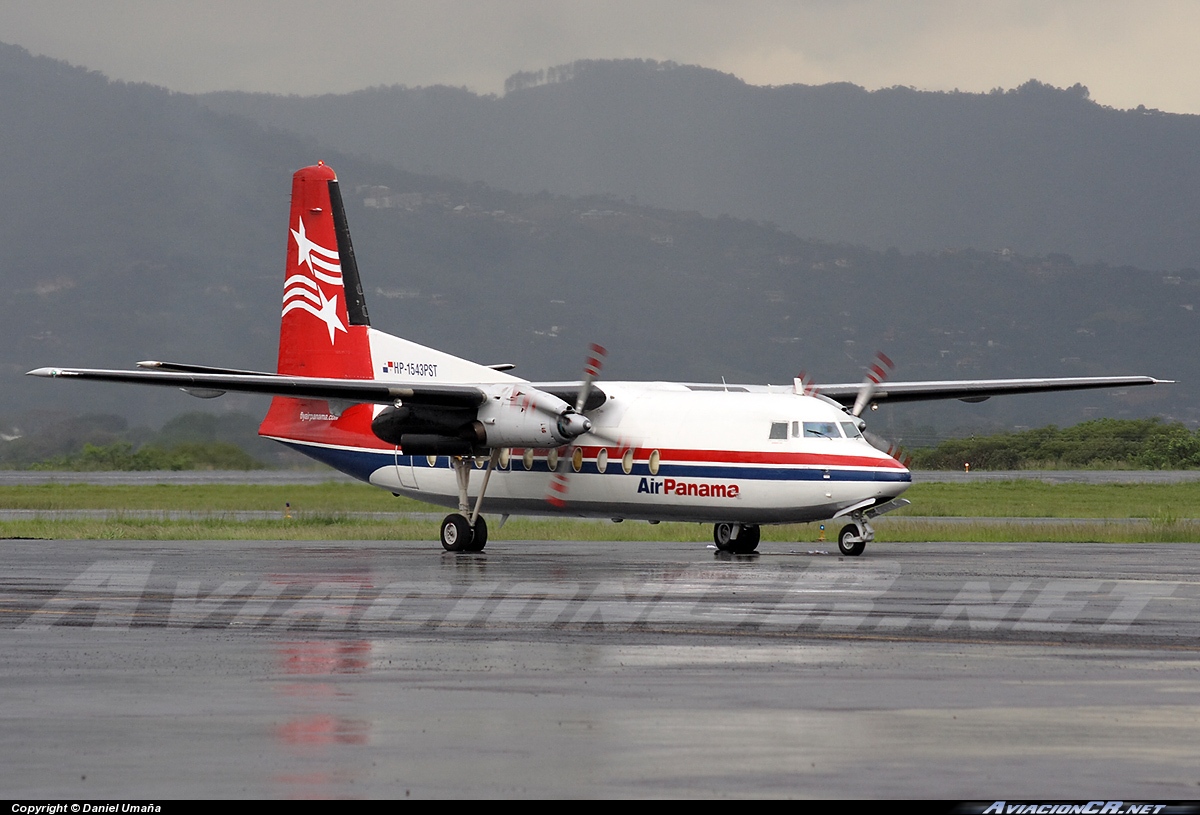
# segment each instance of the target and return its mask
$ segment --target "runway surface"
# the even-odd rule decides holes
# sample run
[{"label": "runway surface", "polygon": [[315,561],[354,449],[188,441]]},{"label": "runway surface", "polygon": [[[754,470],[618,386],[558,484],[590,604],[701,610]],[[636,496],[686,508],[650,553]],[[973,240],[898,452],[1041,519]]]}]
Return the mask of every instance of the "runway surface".
[{"label": "runway surface", "polygon": [[1200,793],[1200,545],[875,544],[860,559],[810,553],[795,544],[766,544],[758,557],[726,557],[694,544],[495,542],[479,555],[445,555],[434,542],[393,543],[4,541],[0,604],[0,785],[10,798],[337,797],[722,796],[1117,799],[1194,799]]}]

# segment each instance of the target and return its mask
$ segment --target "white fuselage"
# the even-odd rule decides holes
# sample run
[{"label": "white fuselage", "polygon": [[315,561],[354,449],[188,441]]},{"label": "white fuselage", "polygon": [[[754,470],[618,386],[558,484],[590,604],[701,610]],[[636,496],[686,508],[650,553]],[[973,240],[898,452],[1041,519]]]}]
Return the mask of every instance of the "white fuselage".
[{"label": "white fuselage", "polygon": [[[603,406],[588,413],[594,429],[567,448],[526,450],[517,448],[505,451],[489,481],[483,507],[486,513],[553,514],[630,519],[712,522],[779,523],[821,520],[874,499],[883,502],[900,495],[910,484],[910,474],[901,464],[864,441],[845,412],[821,399],[791,393],[728,391],[671,383],[645,382],[607,382],[602,386],[608,398]],[[459,488],[448,456],[408,456],[396,449],[394,463],[374,468],[369,482],[398,493],[452,507],[459,503]],[[569,478],[565,507],[557,508],[546,501],[554,467]],[[477,496],[487,458],[477,460],[467,493]]]}]

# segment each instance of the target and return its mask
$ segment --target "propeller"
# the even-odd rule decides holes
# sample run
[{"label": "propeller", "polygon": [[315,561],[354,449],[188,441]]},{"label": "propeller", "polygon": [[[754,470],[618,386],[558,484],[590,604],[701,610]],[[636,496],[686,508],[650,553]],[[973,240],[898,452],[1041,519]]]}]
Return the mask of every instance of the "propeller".
[{"label": "propeller", "polygon": [[876,355],[873,363],[868,369],[867,375],[860,387],[855,403],[851,412],[853,416],[860,417],[863,411],[870,403],[877,386],[882,382],[886,380],[895,366],[891,359],[880,350]]},{"label": "propeller", "polygon": [[604,347],[593,342],[589,347],[589,354],[585,362],[583,379],[575,407],[576,413],[582,414],[593,383],[602,368],[607,352]]},{"label": "propeller", "polygon": [[906,452],[902,446],[896,443],[892,443],[872,432],[864,431],[863,436],[872,446],[898,461],[907,468],[911,466],[912,456]]},{"label": "propeller", "polygon": [[[592,430],[592,423],[583,415],[585,406],[593,384],[602,369],[607,352],[603,346],[591,342],[584,366],[584,373],[574,408],[559,417],[559,428],[563,435],[574,439]],[[560,450],[556,469],[552,475],[546,496],[546,502],[557,508],[565,506],[569,490],[569,476],[575,456],[576,446],[573,442]]]},{"label": "propeller", "polygon": [[[871,401],[878,385],[887,380],[895,366],[892,360],[882,351],[878,351],[859,390],[851,414],[858,418]],[[908,467],[912,459],[900,445],[890,442],[876,434],[863,430],[864,437],[872,446]]]},{"label": "propeller", "polygon": [[[887,380],[894,367],[894,362],[880,350],[876,355],[858,392],[853,408],[842,408],[854,416],[865,440],[874,447],[908,467],[912,459],[900,445],[891,443],[876,434],[866,431],[860,415],[870,402],[878,385]],[[794,388],[796,393],[808,396],[819,396],[819,388],[805,371],[801,371],[794,379]]]},{"label": "propeller", "polygon": [[795,393],[810,396],[814,395],[818,392],[818,388],[815,384],[811,375],[804,370],[801,370],[794,379],[794,387]]}]

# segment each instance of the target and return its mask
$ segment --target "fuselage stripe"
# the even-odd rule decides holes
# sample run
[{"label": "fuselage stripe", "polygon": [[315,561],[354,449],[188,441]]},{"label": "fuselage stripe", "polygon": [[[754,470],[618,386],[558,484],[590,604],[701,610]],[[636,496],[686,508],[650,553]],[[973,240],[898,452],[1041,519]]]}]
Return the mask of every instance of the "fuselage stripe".
[{"label": "fuselage stripe", "polygon": [[[907,482],[912,478],[906,468],[899,471],[886,467],[860,467],[854,468],[810,466],[739,466],[727,464],[661,464],[653,474],[647,463],[635,463],[628,475],[619,467],[608,466],[603,474],[599,471],[594,461],[586,461],[579,475],[602,475],[615,478],[620,476],[725,479],[739,479],[755,481],[884,481]],[[426,456],[395,455],[394,450],[374,450],[286,441],[288,445],[361,480],[368,480],[372,472],[387,466],[413,467],[417,470],[450,469],[447,456],[439,456],[431,466]],[[497,475],[506,473],[554,474],[545,458],[535,459],[533,469],[525,470],[518,457],[513,457],[508,468],[497,470]]]}]

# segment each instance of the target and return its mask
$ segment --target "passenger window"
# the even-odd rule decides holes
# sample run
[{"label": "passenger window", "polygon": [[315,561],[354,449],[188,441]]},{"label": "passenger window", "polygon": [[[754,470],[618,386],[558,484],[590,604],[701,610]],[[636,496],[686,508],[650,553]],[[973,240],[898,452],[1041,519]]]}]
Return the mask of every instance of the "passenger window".
[{"label": "passenger window", "polygon": [[835,422],[804,422],[803,424],[805,437],[814,438],[840,438],[841,435]]},{"label": "passenger window", "polygon": [[772,422],[769,437],[771,439],[787,439],[787,422]]}]

